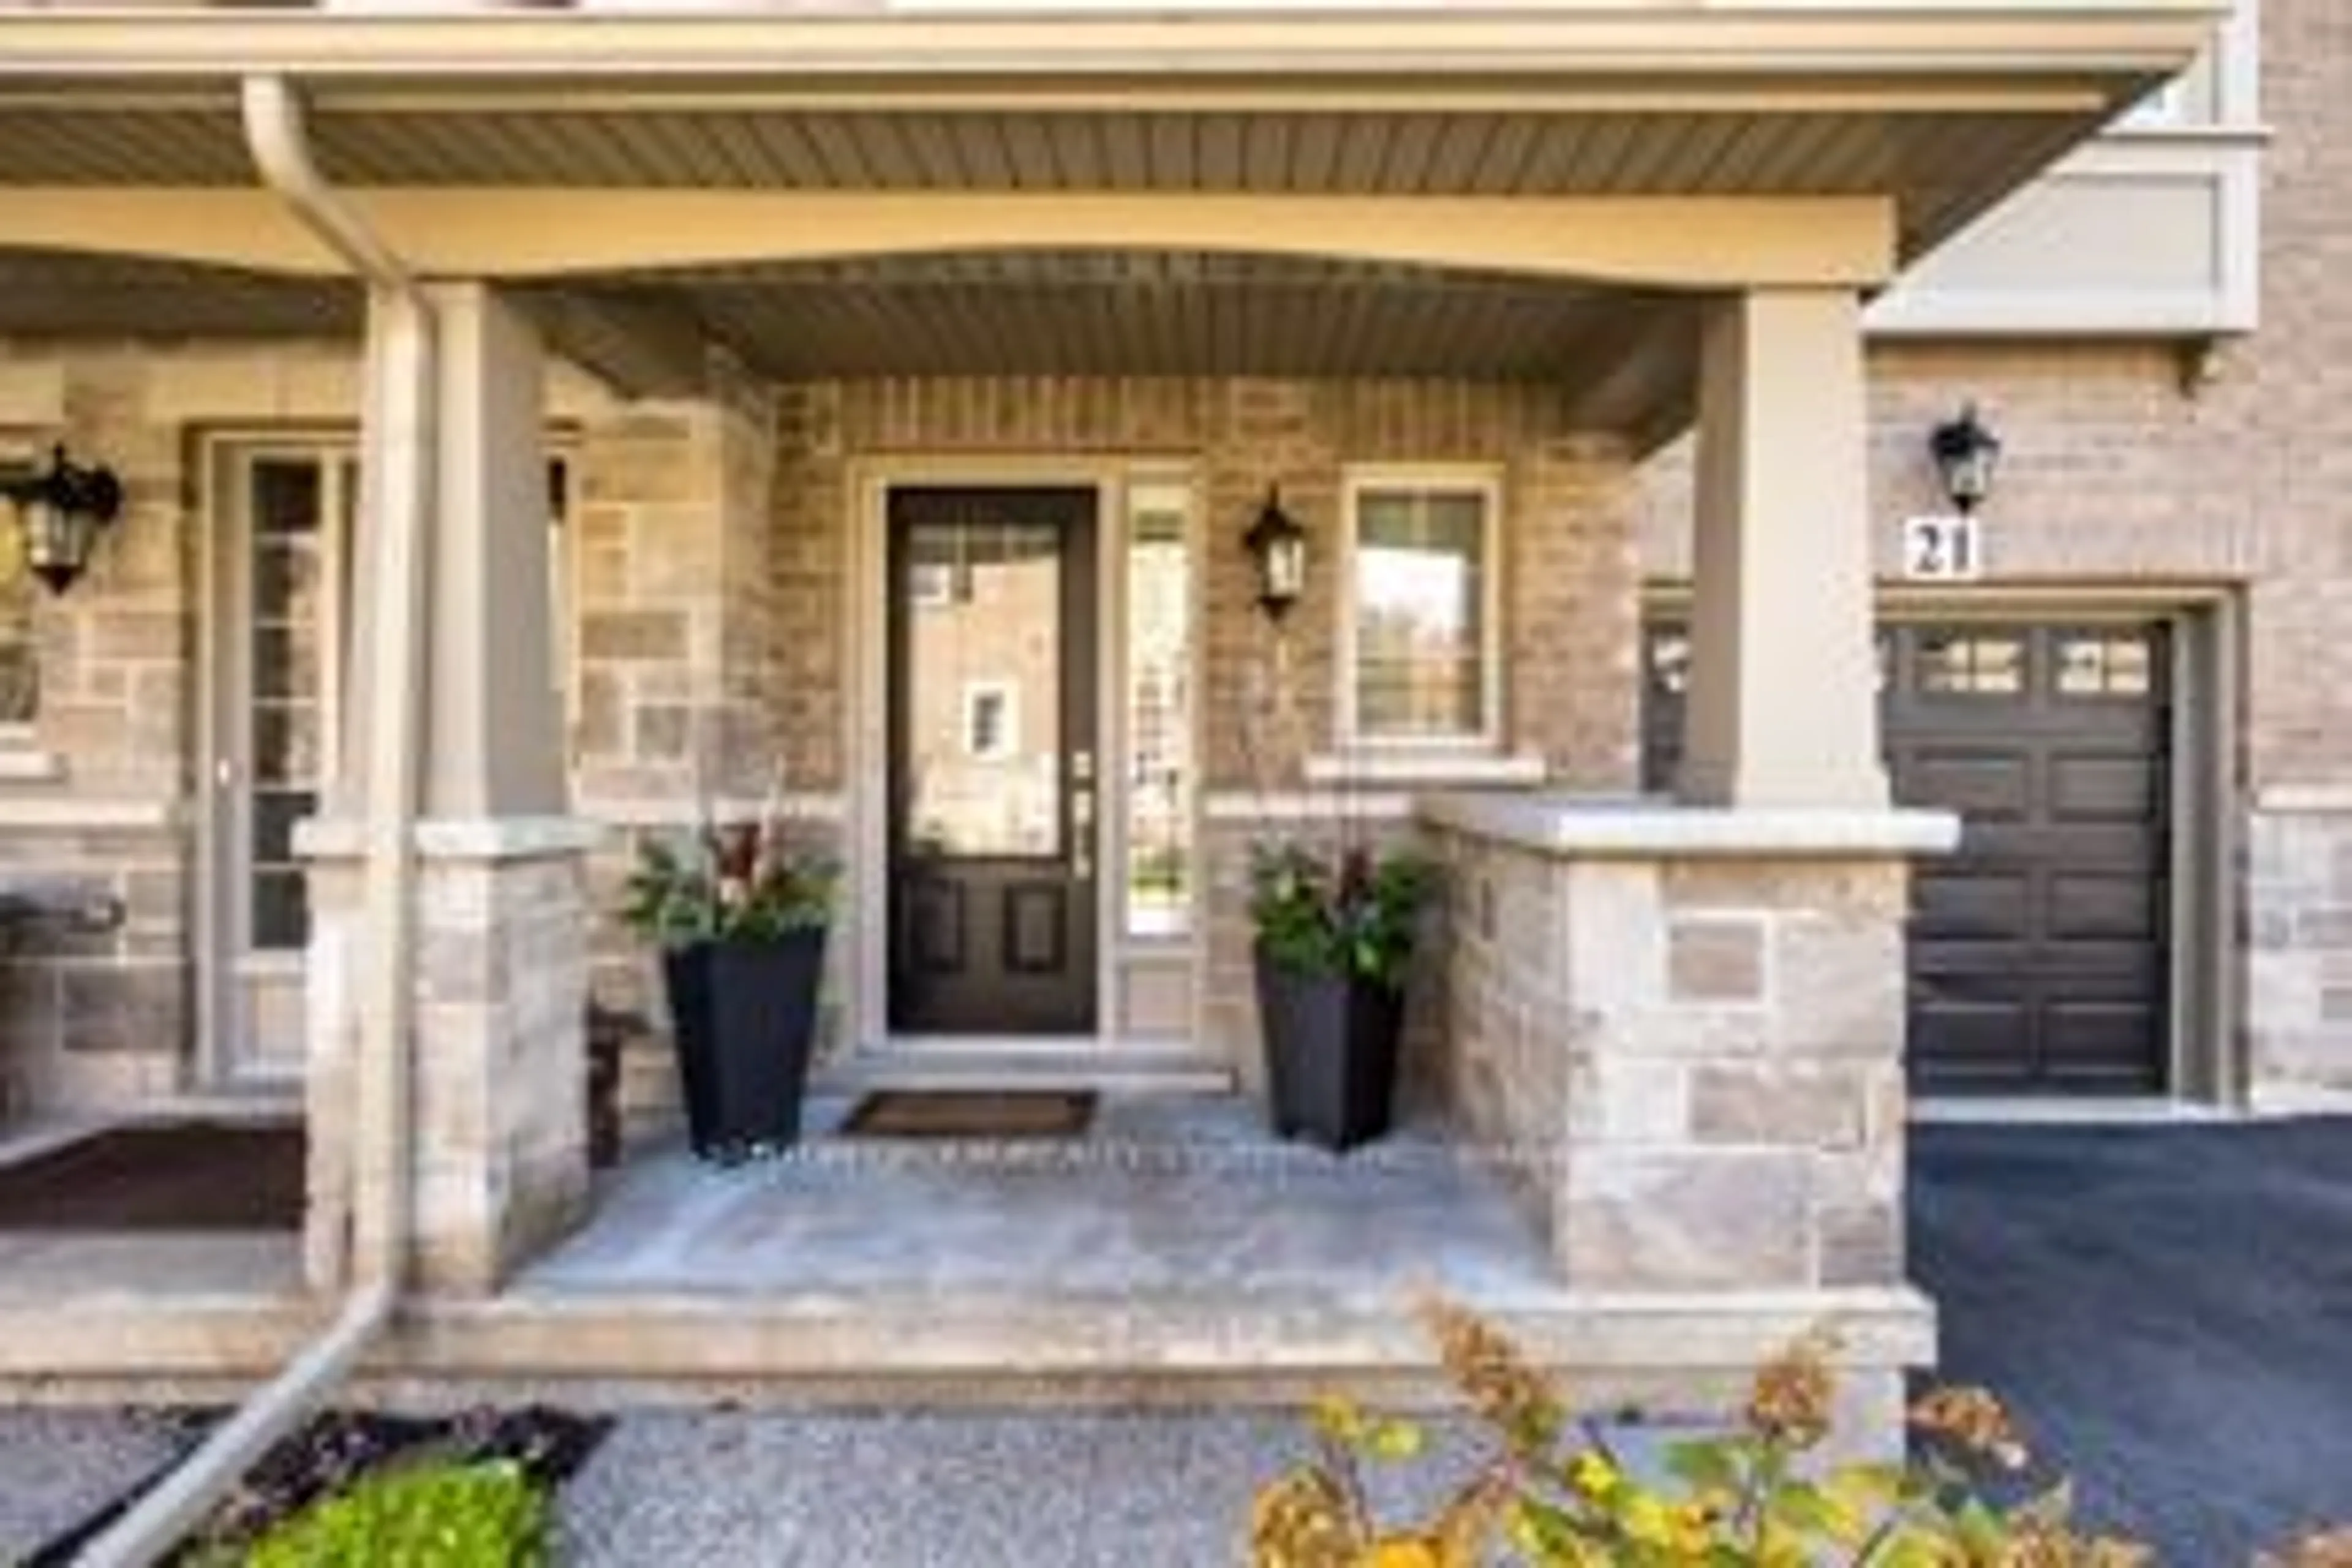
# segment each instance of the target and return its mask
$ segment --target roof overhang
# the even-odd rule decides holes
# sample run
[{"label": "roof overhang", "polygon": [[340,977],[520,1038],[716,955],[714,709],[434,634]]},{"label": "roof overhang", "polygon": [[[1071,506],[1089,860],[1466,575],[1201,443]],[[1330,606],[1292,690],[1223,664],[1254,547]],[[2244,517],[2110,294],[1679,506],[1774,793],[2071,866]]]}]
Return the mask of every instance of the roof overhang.
[{"label": "roof overhang", "polygon": [[1413,195],[1885,194],[1896,199],[1906,252],[1930,246],[2197,54],[2229,0],[1525,0],[1480,5],[1168,6],[1150,11],[1033,3],[974,15],[972,6],[710,11],[312,12],[65,7],[0,15],[0,183],[234,186],[252,180],[235,118],[236,79],[258,72],[294,79],[309,103],[324,173],[343,184],[814,189],[1297,191]]},{"label": "roof overhang", "polygon": [[1091,4],[876,5],[846,0],[748,14],[743,6],[484,10],[416,6],[335,12],[68,4],[5,17],[7,75],[159,79],[262,70],[341,80],[430,84],[660,80],[768,85],[779,77],[870,92],[944,83],[1057,96],[1284,80],[1305,91],[1329,85],[1514,85],[1541,91],[1570,79],[1975,76],[1990,81],[2169,75],[2184,64],[2229,0],[1487,0],[1487,4],[1162,5],[1145,10]]}]

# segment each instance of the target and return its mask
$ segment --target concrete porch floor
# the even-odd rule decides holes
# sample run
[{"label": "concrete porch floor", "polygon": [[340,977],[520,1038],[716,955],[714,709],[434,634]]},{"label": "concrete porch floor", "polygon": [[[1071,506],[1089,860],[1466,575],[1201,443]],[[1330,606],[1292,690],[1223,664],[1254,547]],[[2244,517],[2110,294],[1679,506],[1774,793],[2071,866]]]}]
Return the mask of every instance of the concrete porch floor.
[{"label": "concrete porch floor", "polygon": [[[1343,1158],[1272,1140],[1253,1100],[1231,1096],[1108,1096],[1084,1140],[990,1144],[834,1137],[849,1099],[813,1101],[805,1145],[782,1158],[726,1170],[698,1163],[678,1142],[646,1151],[599,1180],[583,1226],[488,1298],[415,1298],[350,1394],[425,1405],[536,1396],[611,1406],[730,1400],[760,1405],[1098,1407],[1286,1405],[1336,1386],[1425,1404],[1442,1396],[1432,1348],[1408,1308],[1433,1290],[1483,1310],[1591,1397],[1668,1412],[1737,1396],[1754,1361],[1832,1316],[1861,1368],[1913,1365],[1932,1356],[1931,1321],[1909,1290],[1603,1294],[1570,1289],[1492,1161],[1420,1124]],[[0,1267],[0,1394],[17,1401],[218,1399],[274,1371],[322,1325],[333,1303],[302,1289],[295,1238],[142,1237],[28,1243]]]},{"label": "concrete porch floor", "polygon": [[830,1097],[811,1104],[807,1142],[781,1158],[729,1169],[699,1163],[678,1143],[635,1158],[602,1184],[589,1224],[514,1282],[513,1298],[687,1293],[716,1297],[919,1292],[1009,1297],[1107,1297],[1143,1301],[1300,1299],[1396,1310],[1414,1289],[1434,1288],[1499,1309],[1549,1300],[1562,1288],[1549,1254],[1493,1171],[1428,1127],[1409,1127],[1343,1158],[1272,1139],[1254,1101],[1234,1096],[1117,1095],[1105,1097],[1085,1138],[996,1142],[845,1138],[835,1131],[853,1102]]}]

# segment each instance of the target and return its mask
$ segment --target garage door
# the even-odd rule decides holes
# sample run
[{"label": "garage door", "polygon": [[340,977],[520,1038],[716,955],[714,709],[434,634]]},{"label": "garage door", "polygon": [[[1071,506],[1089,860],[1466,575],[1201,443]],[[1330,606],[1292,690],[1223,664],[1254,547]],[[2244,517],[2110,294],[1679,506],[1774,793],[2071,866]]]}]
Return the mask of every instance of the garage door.
[{"label": "garage door", "polygon": [[[1900,803],[1957,811],[1965,826],[1959,852],[1916,866],[1908,942],[1910,1062],[1915,1087],[1933,1092],[2145,1092],[2163,1089],[2168,1052],[2170,656],[2162,624],[1900,624],[1881,627],[1882,718],[1893,786]],[[1644,770],[1649,788],[1668,788],[1679,753],[1687,639],[1680,625],[1658,621],[1649,627],[1644,710]]]}]

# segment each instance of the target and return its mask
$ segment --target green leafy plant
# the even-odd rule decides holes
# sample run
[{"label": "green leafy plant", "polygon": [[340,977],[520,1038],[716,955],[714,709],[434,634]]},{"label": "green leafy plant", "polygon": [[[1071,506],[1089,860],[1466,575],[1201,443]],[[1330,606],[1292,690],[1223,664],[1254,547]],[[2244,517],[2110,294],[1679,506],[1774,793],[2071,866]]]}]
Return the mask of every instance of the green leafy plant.
[{"label": "green leafy plant", "polygon": [[382,1471],[362,1479],[347,1491],[316,1503],[274,1529],[243,1553],[243,1568],[371,1568],[388,1563],[408,1568],[537,1568],[548,1561],[549,1508],[546,1494],[519,1465],[506,1460],[461,1465],[444,1460]]},{"label": "green leafy plant", "polygon": [[[1579,1417],[1511,1341],[1472,1313],[1442,1302],[1423,1310],[1448,1374],[1486,1436],[1483,1458],[1431,1516],[1399,1526],[1383,1525],[1367,1505],[1363,1465],[1411,1461],[1424,1450],[1420,1427],[1368,1415],[1345,1401],[1327,1401],[1314,1413],[1318,1456],[1262,1489],[1252,1511],[1251,1547],[1254,1568],[1476,1568],[1503,1560],[1546,1568],[2136,1568],[2153,1560],[2142,1546],[2078,1531],[2067,1484],[2032,1477],[2028,1455],[2002,1405],[1984,1390],[1954,1388],[1930,1393],[1910,1411],[1916,1455],[1908,1464],[1830,1463],[1817,1452],[1830,1436],[1835,1389],[1828,1335],[1810,1337],[1759,1372],[1740,1422],[1725,1432],[1673,1446],[1657,1477],[1644,1476],[1615,1452],[1599,1423]],[[1994,1488],[2026,1491],[2027,1500],[2006,1508],[1988,1500]]]},{"label": "green leafy plant", "polygon": [[709,826],[684,838],[648,837],[640,844],[638,863],[629,879],[624,917],[634,929],[666,946],[682,946],[706,941],[773,941],[792,931],[823,928],[830,921],[839,878],[832,861],[788,847],[774,823],[764,821],[722,826]]},{"label": "green leafy plant", "polygon": [[1422,910],[1436,887],[1433,869],[1426,860],[1409,851],[1382,852],[1357,844],[1328,857],[1293,840],[1253,846],[1250,909],[1259,941],[1276,965],[1298,973],[1357,977],[1394,991],[1403,987]]}]

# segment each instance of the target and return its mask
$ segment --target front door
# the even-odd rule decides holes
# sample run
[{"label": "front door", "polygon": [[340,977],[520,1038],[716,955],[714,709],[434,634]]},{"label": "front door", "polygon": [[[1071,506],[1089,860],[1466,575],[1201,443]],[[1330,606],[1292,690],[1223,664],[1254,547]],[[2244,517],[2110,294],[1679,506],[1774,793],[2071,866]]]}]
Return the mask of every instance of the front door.
[{"label": "front door", "polygon": [[1097,613],[1095,492],[1082,489],[956,489],[894,488],[888,502],[889,796],[888,1013],[893,1032],[923,1035],[1092,1034],[1097,1026],[1097,841],[1096,832]]}]

